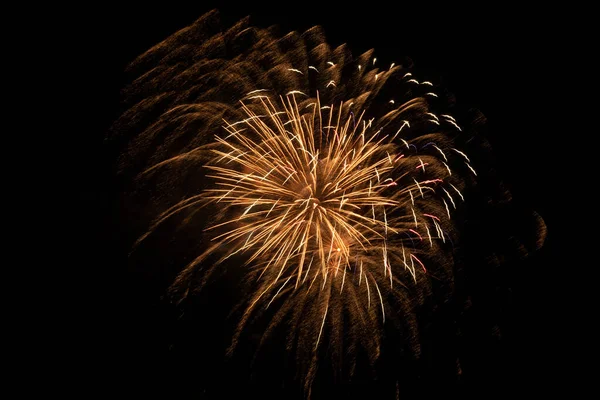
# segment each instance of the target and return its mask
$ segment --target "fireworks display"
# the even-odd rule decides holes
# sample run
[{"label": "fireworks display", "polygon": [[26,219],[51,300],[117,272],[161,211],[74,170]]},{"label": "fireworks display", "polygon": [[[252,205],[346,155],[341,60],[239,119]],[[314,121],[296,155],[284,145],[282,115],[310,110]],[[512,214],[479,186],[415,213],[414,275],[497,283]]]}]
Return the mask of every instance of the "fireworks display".
[{"label": "fireworks display", "polygon": [[236,269],[243,282],[241,311],[229,350],[233,355],[253,323],[266,320],[256,351],[269,347],[269,337],[283,331],[285,350],[296,360],[296,373],[309,396],[322,359],[346,376],[352,376],[360,354],[373,366],[381,355],[386,330],[401,332],[402,348],[414,358],[420,355],[418,309],[432,296],[444,299],[452,296],[456,266],[453,257],[462,237],[455,223],[478,177],[478,168],[468,148],[471,128],[452,113],[453,107],[444,89],[419,77],[410,64],[380,64],[372,50],[356,57],[344,45],[331,49],[319,27],[300,33],[277,34],[277,30],[251,27],[247,18],[222,31],[215,11],[210,13],[140,56],[129,68],[136,78],[125,90],[127,109],[115,127],[127,148],[120,160],[120,173],[131,178],[139,221],[149,221],[132,248],[132,257],[148,249],[154,235],[169,230],[177,249],[185,248],[179,260],[169,260],[175,272],[168,297],[180,302],[204,289],[222,269]]}]

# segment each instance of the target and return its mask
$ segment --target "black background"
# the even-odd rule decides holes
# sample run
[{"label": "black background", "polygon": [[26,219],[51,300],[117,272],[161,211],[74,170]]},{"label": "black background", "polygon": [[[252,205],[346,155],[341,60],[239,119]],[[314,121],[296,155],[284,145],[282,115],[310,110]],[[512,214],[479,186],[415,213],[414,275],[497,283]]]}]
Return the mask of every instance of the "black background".
[{"label": "black background", "polygon": [[[107,131],[120,112],[119,92],[127,82],[124,69],[136,56],[217,6],[229,22],[251,14],[252,24],[264,27],[277,23],[283,31],[302,30],[321,24],[332,46],[347,42],[355,55],[374,47],[379,59],[393,61],[396,56],[410,56],[419,69],[447,87],[463,106],[479,108],[488,119],[487,133],[498,160],[498,168],[515,197],[524,207],[534,209],[544,218],[549,232],[544,248],[508,276],[513,297],[511,311],[504,322],[509,333],[497,355],[482,366],[483,372],[462,386],[458,394],[492,397],[495,393],[545,395],[569,389],[572,378],[570,332],[574,323],[561,289],[570,283],[563,269],[568,267],[567,243],[561,235],[570,226],[557,194],[566,169],[577,160],[559,147],[554,135],[565,135],[559,98],[565,83],[567,53],[558,47],[562,28],[553,23],[548,10],[503,8],[496,6],[437,9],[432,5],[419,7],[368,2],[339,6],[285,2],[274,6],[246,3],[239,5],[204,2],[191,5],[173,2],[153,5],[99,7],[81,11],[69,43],[78,61],[73,74],[81,84],[72,100],[84,127],[69,139],[69,145],[78,149],[71,156],[69,173],[75,180],[78,193],[72,209],[76,215],[72,242],[86,272],[73,292],[87,301],[71,301],[79,334],[66,341],[74,348],[72,388],[82,395],[98,392],[136,397],[161,393],[176,399],[181,393],[197,399],[203,393],[200,387],[194,396],[193,372],[186,374],[167,353],[168,332],[166,312],[151,292],[128,274],[126,267],[127,245],[120,230],[118,191],[110,164],[115,160],[102,144]],[[377,399],[382,394],[371,388],[365,393]],[[359,392],[344,394],[348,398],[364,394]],[[238,393],[247,393],[243,384]],[[202,359],[187,361],[202,364]]]}]

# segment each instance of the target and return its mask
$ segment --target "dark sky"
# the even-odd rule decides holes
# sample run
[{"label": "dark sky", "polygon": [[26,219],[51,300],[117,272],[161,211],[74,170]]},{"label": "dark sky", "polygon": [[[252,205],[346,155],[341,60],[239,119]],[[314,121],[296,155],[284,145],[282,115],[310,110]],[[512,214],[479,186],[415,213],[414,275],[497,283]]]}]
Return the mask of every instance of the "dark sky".
[{"label": "dark sky", "polygon": [[[559,264],[567,258],[560,250],[560,233],[567,227],[566,217],[557,211],[556,182],[563,179],[565,155],[556,162],[557,145],[549,136],[564,128],[556,122],[562,114],[556,98],[565,82],[561,79],[567,56],[556,48],[557,30],[537,11],[477,6],[461,9],[434,9],[427,6],[390,8],[381,2],[364,2],[355,6],[333,7],[284,2],[277,7],[268,7],[246,2],[242,6],[202,2],[192,6],[180,1],[153,6],[100,6],[83,14],[77,30],[83,39],[83,59],[78,68],[83,77],[78,97],[87,128],[70,142],[80,150],[73,161],[79,168],[72,172],[80,187],[80,211],[86,218],[78,224],[91,240],[76,239],[94,274],[93,311],[86,311],[89,328],[98,338],[84,342],[80,356],[83,363],[109,359],[107,367],[81,379],[81,385],[91,390],[105,390],[125,383],[130,394],[151,393],[153,387],[162,390],[178,383],[176,374],[165,372],[171,369],[160,345],[165,335],[159,308],[155,303],[142,301],[131,305],[131,283],[124,269],[126,250],[119,234],[118,191],[110,171],[111,157],[103,150],[102,139],[119,112],[119,91],[126,83],[124,69],[138,54],[192,22],[205,12],[217,5],[228,22],[251,14],[253,24],[264,27],[277,23],[285,31],[306,29],[314,25],[322,25],[331,45],[347,43],[356,55],[373,47],[380,59],[394,61],[395,57],[409,56],[421,70],[444,83],[463,106],[479,108],[487,118],[489,138],[498,160],[498,167],[516,198],[526,208],[535,209],[546,221],[549,231],[546,247],[529,261],[519,265],[523,272],[510,275],[514,304],[508,323],[513,334],[508,341],[510,359],[502,359],[497,371],[513,370],[504,374],[501,383],[489,378],[496,385],[507,384],[502,390],[512,392],[522,386],[529,394],[550,393],[569,380],[563,372],[570,347],[560,339],[570,324],[565,305],[557,295]],[[180,379],[194,379],[183,374]]]}]

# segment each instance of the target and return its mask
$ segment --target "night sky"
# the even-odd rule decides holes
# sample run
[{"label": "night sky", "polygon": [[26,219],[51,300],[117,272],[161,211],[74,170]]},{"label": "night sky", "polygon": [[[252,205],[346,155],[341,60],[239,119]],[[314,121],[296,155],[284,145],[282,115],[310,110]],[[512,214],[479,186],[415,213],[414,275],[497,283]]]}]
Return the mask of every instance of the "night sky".
[{"label": "night sky", "polygon": [[[218,324],[207,327],[193,321],[193,312],[177,324],[175,311],[160,301],[161,278],[127,270],[128,233],[119,198],[121,187],[111,167],[115,154],[102,144],[104,136],[121,111],[119,92],[128,81],[124,69],[136,56],[217,6],[228,23],[251,14],[251,24],[262,27],[277,24],[285,31],[302,30],[321,24],[332,47],[346,42],[355,56],[373,47],[384,64],[408,55],[424,76],[449,88],[462,107],[479,109],[487,118],[486,134],[493,147],[498,170],[522,210],[536,210],[549,226],[545,247],[527,261],[513,262],[494,275],[502,305],[501,309],[486,313],[484,305],[470,325],[494,317],[503,331],[499,342],[486,332],[474,337],[466,356],[472,362],[457,385],[446,369],[443,348],[432,358],[431,367],[413,378],[418,382],[408,386],[399,398],[438,394],[485,398],[498,394],[547,395],[566,388],[573,372],[569,372],[570,346],[565,335],[572,318],[557,288],[561,281],[559,264],[568,260],[560,234],[568,224],[556,200],[557,181],[564,179],[565,159],[556,160],[557,142],[549,139],[549,132],[563,131],[554,120],[561,115],[555,99],[564,84],[558,76],[564,65],[564,57],[554,46],[557,35],[550,23],[539,17],[536,11],[483,8],[438,10],[398,6],[395,10],[374,2],[338,8],[286,2],[273,9],[245,2],[241,7],[201,1],[194,5],[172,2],[150,7],[102,7],[85,13],[78,30],[87,43],[81,51],[79,100],[85,129],[72,137],[71,145],[78,147],[71,164],[80,166],[71,171],[80,188],[74,211],[78,216],[73,240],[83,258],[82,268],[86,269],[85,297],[90,303],[73,305],[81,317],[81,337],[77,339],[75,368],[73,386],[85,398],[92,393],[138,397],[160,394],[174,398],[222,398],[259,393],[265,398],[295,398],[288,388],[248,385],[242,367],[226,378],[220,377],[219,355],[228,338],[219,333],[227,330]],[[378,382],[350,386],[326,386],[327,398],[381,398],[396,393]],[[194,343],[196,337],[215,341],[211,351]],[[219,308],[214,306],[207,317],[218,321]],[[222,395],[214,394],[220,378],[224,383]],[[273,365],[274,372],[281,369],[281,365]]]}]

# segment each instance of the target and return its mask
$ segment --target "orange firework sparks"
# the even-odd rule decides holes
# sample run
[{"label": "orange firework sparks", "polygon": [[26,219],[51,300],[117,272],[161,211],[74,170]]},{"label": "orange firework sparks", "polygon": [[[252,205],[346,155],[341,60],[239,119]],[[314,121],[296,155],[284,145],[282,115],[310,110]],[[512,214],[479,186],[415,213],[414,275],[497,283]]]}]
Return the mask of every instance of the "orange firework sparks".
[{"label": "orange firework sparks", "polygon": [[[129,88],[129,96],[141,98],[124,117],[127,121],[141,122],[139,116],[151,110],[160,117],[144,126],[131,143],[128,159],[145,160],[136,180],[151,183],[164,198],[164,208],[136,245],[141,243],[166,222],[179,215],[186,215],[183,223],[190,223],[197,210],[218,209],[200,232],[211,240],[194,260],[182,268],[170,290],[178,298],[189,295],[194,275],[201,270],[206,276],[225,265],[224,260],[235,258],[252,284],[245,297],[245,309],[233,339],[232,350],[237,345],[246,325],[270,308],[272,315],[261,345],[284,320],[289,324],[288,340],[296,350],[302,374],[309,392],[324,347],[335,356],[363,348],[372,362],[380,355],[383,325],[395,320],[407,328],[411,348],[418,352],[414,306],[431,292],[431,279],[452,282],[452,242],[456,239],[450,217],[464,199],[463,190],[477,174],[466,153],[456,148],[455,137],[463,132],[457,120],[449,114],[431,82],[417,80],[400,64],[378,70],[372,50],[354,59],[343,46],[331,51],[317,27],[300,36],[291,34],[278,39],[271,31],[249,28],[243,21],[226,32],[215,34],[196,50],[185,44],[185,34],[177,34],[139,58],[133,68],[152,67]],[[197,173],[201,189],[171,195],[171,189]],[[238,53],[219,58],[217,49],[240,49]],[[186,50],[199,52],[188,55],[191,65],[183,61]],[[218,260],[207,265],[205,261],[214,255]],[[204,27],[202,19],[194,29]]]}]

